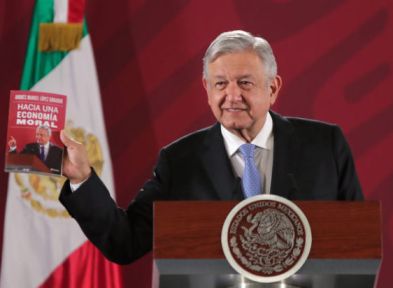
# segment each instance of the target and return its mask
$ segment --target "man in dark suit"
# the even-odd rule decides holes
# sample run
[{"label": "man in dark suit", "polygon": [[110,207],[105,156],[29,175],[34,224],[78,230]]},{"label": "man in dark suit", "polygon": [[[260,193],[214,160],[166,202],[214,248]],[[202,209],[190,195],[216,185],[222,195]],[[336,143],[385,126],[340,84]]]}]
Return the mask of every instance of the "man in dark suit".
[{"label": "man in dark suit", "polygon": [[60,200],[72,216],[76,219],[86,235],[110,260],[123,264],[131,262],[151,249],[152,241],[152,203],[157,200],[240,200],[245,198],[241,182],[245,164],[239,149],[245,143],[252,143],[255,150],[254,159],[263,183],[259,192],[275,194],[294,200],[359,200],[363,198],[349,147],[340,129],[335,125],[304,119],[283,117],[270,110],[275,102],[283,80],[278,76],[275,59],[270,46],[265,40],[243,31],[233,31],[220,34],[207,49],[204,59],[203,83],[208,95],[208,102],[218,123],[210,127],[188,135],[162,149],[152,177],[143,187],[138,195],[126,210],[117,207],[106,188],[89,165],[84,147],[70,139],[62,132],[61,137],[69,152],[62,170],[69,179],[62,188]]},{"label": "man in dark suit", "polygon": [[[63,154],[63,149],[56,145],[50,142],[51,134],[51,128],[47,125],[41,125],[36,128],[36,132],[35,136],[36,142],[26,144],[20,153],[23,154],[31,154],[35,155],[50,169],[51,173],[60,174]],[[15,138],[11,137],[9,141],[10,153],[17,153],[17,144]]]}]

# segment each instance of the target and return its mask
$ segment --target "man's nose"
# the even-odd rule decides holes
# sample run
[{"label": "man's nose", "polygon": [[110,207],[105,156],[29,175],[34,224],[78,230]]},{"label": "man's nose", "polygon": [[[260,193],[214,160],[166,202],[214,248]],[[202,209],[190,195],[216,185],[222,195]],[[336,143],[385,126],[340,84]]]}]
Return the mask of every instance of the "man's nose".
[{"label": "man's nose", "polygon": [[242,101],[242,95],[241,90],[237,83],[235,82],[229,82],[226,88],[226,94],[227,100],[231,101],[232,102],[237,102]]}]

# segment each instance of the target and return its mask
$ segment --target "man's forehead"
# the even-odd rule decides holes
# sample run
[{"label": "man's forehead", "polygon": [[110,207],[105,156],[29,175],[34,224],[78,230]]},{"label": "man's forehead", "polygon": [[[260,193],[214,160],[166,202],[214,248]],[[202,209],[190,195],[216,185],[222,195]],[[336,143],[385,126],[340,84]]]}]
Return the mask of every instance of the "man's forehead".
[{"label": "man's forehead", "polygon": [[209,61],[208,65],[211,64],[218,62],[225,62],[226,60],[241,59],[248,59],[248,61],[252,61],[255,62],[255,60],[260,60],[260,58],[258,54],[254,51],[246,50],[242,50],[240,51],[236,51],[224,53],[218,55]]},{"label": "man's forehead", "polygon": [[263,70],[263,63],[260,59],[255,53],[251,52],[241,52],[237,53],[230,53],[224,54],[218,57],[211,62],[207,66],[207,72],[211,73],[211,75],[218,75],[222,74],[223,76],[227,72],[234,72],[246,75],[251,75],[258,70]]},{"label": "man's forehead", "polygon": [[44,134],[48,135],[48,131],[46,129],[40,128],[38,129],[37,130],[37,134]]}]

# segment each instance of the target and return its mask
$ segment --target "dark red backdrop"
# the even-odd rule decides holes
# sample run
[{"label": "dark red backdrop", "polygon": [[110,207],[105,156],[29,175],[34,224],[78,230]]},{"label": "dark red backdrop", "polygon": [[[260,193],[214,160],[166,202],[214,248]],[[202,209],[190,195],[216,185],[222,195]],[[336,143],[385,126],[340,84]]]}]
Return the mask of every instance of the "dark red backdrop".
[{"label": "dark red backdrop", "polygon": [[[262,35],[270,41],[276,53],[279,65],[279,74],[284,78],[284,87],[275,109],[279,113],[315,118],[337,123],[341,125],[352,147],[365,195],[369,199],[380,199],[383,205],[384,256],[379,287],[387,287],[393,280],[391,270],[393,266],[393,152],[393,88],[392,66],[393,42],[393,1],[357,0],[237,0],[227,1],[195,0],[120,0],[116,1],[96,0],[87,3],[87,20],[94,48],[112,158],[118,202],[124,207],[130,201],[151,171],[160,147],[185,133],[212,123],[204,92],[201,85],[201,58],[208,44],[219,32],[240,28]],[[32,0],[0,0],[0,139],[5,139],[9,89],[18,89],[24,59],[33,6]],[[135,287],[149,287],[149,257],[123,268],[126,283],[135,283]],[[7,174],[0,172],[0,232],[2,228],[7,187]],[[4,163],[4,155],[0,154],[0,163]],[[4,151],[4,140],[0,149]]]}]

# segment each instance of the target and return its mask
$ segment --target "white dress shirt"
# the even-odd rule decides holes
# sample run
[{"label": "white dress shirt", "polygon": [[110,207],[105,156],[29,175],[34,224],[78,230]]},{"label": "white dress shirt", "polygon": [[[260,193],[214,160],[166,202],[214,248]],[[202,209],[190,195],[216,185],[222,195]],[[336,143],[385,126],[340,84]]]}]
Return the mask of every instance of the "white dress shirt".
[{"label": "white dress shirt", "polygon": [[[269,113],[267,113],[266,120],[264,126],[251,143],[255,145],[255,152],[254,159],[257,167],[260,172],[261,178],[263,182],[263,193],[270,194],[273,163],[273,149],[274,145],[273,126],[273,122]],[[232,164],[233,170],[236,176],[242,177],[245,163],[239,150],[240,145],[247,143],[245,140],[234,134],[221,125],[221,130],[224,140],[224,144],[229,158]]]}]

